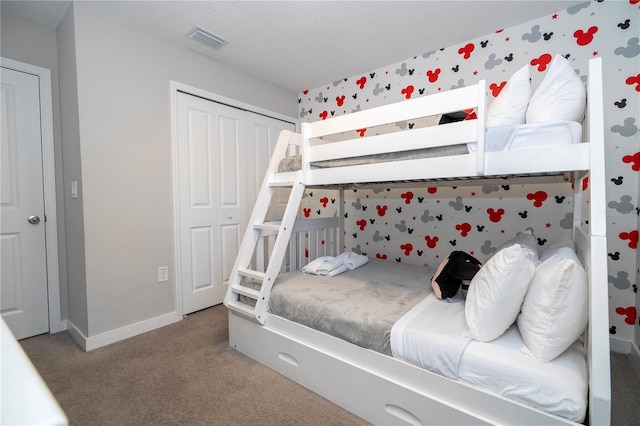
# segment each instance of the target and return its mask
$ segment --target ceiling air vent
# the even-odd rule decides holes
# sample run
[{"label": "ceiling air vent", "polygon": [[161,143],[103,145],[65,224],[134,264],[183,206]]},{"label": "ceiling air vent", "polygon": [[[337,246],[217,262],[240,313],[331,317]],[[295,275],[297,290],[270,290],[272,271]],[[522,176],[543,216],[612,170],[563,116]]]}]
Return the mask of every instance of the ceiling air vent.
[{"label": "ceiling air vent", "polygon": [[209,32],[197,26],[187,34],[188,37],[198,42],[208,46],[214,49],[218,49],[219,48],[227,43],[227,41],[220,37]]}]

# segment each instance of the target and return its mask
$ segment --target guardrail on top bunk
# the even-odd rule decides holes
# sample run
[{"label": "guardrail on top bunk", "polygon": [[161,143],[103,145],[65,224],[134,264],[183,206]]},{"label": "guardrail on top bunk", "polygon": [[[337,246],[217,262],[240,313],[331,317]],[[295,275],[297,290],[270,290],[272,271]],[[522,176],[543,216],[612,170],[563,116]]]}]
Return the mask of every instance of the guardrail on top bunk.
[{"label": "guardrail on top bunk", "polygon": [[[302,155],[302,169],[305,177],[309,176],[312,163],[325,160],[331,160],[408,151],[477,142],[478,153],[475,168],[478,175],[484,175],[484,169],[486,97],[486,82],[482,80],[477,84],[430,95],[312,123],[302,123],[303,150]],[[365,145],[362,137],[357,137],[337,142],[313,143],[319,139],[333,135],[413,120],[467,109],[475,109],[477,119],[420,128],[402,132],[401,138],[397,132],[367,136]]]}]

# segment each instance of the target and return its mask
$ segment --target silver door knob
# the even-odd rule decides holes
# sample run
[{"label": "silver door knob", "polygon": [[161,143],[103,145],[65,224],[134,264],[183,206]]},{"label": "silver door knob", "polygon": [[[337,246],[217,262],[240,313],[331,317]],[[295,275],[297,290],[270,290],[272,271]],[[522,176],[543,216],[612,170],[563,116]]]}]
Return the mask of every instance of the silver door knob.
[{"label": "silver door knob", "polygon": [[33,215],[28,217],[28,222],[31,224],[38,224],[40,221],[40,217],[36,215]]}]

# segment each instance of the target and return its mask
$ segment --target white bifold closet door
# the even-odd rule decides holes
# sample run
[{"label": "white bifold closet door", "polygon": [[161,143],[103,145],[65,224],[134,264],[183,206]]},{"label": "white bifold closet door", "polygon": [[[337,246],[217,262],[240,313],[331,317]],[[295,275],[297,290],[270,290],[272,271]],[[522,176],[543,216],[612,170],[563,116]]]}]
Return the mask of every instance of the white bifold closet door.
[{"label": "white bifold closet door", "polygon": [[222,303],[235,259],[279,132],[283,129],[295,130],[294,124],[184,93],[178,92],[177,97],[178,161],[178,205],[180,245],[180,281],[182,300],[182,313],[186,314]]}]

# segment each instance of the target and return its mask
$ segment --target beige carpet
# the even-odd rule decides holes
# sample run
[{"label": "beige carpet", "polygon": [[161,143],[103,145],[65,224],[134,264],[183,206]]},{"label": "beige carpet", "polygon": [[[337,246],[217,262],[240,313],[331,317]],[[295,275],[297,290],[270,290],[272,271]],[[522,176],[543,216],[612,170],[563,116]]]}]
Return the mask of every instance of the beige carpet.
[{"label": "beige carpet", "polygon": [[227,311],[222,305],[190,315],[178,323],[90,352],[84,352],[66,332],[50,335],[43,335],[21,341],[23,347],[47,383],[67,415],[72,425],[366,425],[364,421],[317,395],[228,347]]},{"label": "beige carpet", "polygon": [[[227,312],[222,305],[190,315],[181,322],[87,353],[81,350],[66,332],[50,335],[43,335],[21,341],[22,345],[62,406],[72,425],[348,425],[364,425],[368,423],[234,350],[228,346]],[[612,425],[640,426],[640,378],[629,355],[612,353]]]}]

